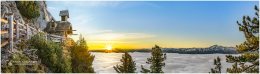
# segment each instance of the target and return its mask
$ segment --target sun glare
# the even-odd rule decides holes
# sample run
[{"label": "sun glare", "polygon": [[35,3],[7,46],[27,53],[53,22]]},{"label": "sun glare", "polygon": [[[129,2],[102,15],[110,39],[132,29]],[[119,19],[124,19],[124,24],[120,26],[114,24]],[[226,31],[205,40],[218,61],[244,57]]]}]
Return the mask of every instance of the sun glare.
[{"label": "sun glare", "polygon": [[106,48],[108,50],[112,50],[112,45],[107,45]]}]

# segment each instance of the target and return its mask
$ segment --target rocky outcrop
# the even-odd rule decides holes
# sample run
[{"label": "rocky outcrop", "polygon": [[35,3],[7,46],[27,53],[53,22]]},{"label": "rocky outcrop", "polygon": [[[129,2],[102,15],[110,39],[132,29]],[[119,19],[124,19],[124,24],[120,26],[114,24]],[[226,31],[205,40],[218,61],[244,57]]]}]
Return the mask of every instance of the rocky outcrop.
[{"label": "rocky outcrop", "polygon": [[[53,19],[53,16],[48,12],[46,3],[44,2],[46,1],[37,1],[37,5],[39,6],[39,13],[40,13],[39,17],[31,19],[28,19],[22,16],[19,10],[15,1],[1,1],[1,18],[6,19],[7,19],[7,13],[13,13],[14,15],[14,21],[17,22],[24,24],[27,24],[32,27],[39,30],[43,30],[46,26],[48,22],[52,19]],[[32,52],[29,51],[32,51],[28,49],[24,50],[20,50],[15,52],[10,52],[8,51],[8,47],[3,47],[1,51],[1,66],[2,72],[13,72],[9,70],[9,69],[14,66],[10,65],[10,64],[14,63],[13,62],[9,60],[24,58],[25,57],[30,59],[29,61],[35,61],[34,57],[30,57],[36,54]],[[25,69],[29,71],[29,72],[50,72],[47,67],[44,66],[46,65],[40,64],[38,65],[33,65],[36,67],[32,68],[29,66],[22,66],[27,68],[25,68]],[[2,36],[1,41],[5,40],[4,39]],[[33,31],[29,31],[29,34],[33,33],[31,32]],[[16,55],[19,55],[19,57],[16,57]],[[0,28],[3,28],[3,25],[1,25],[2,27]],[[26,61],[28,61],[29,60],[27,58]],[[40,59],[36,59],[37,61]],[[7,27],[9,26],[7,25],[6,25]],[[19,40],[18,41],[20,44]],[[18,47],[13,47],[16,48]],[[23,55],[22,57],[20,56]],[[33,70],[31,71],[28,70]],[[16,46],[16,43],[15,44]]]},{"label": "rocky outcrop", "polygon": [[16,2],[14,1],[1,1],[1,18],[7,18],[6,15],[6,13],[14,13],[14,20],[15,20],[21,23],[25,23],[28,24],[33,27],[37,29],[43,30],[46,26],[48,21],[49,23],[50,19],[53,19],[53,16],[48,12],[46,2],[44,1],[37,1],[38,4],[40,8],[39,7],[40,11],[40,16],[37,18],[31,19],[27,19],[21,15],[19,10],[16,5]]}]

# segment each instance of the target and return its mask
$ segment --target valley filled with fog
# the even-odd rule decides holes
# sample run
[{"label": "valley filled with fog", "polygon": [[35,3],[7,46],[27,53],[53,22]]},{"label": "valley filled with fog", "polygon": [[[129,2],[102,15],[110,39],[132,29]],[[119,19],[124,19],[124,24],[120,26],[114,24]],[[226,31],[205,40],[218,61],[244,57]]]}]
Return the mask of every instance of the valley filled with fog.
[{"label": "valley filled with fog", "polygon": [[[226,68],[229,67],[231,67],[232,64],[224,62],[226,61],[225,56],[226,54],[185,54],[171,53],[167,53],[166,65],[163,69],[164,72],[167,73],[206,73],[210,72],[210,69],[214,67],[213,62],[215,57],[220,56],[222,65],[222,72],[226,72]],[[116,72],[113,68],[114,65],[120,64],[120,60],[123,53],[106,53],[92,52],[93,55],[95,55],[95,59],[93,63],[93,66],[94,68],[97,73],[114,73]],[[145,68],[149,68],[149,65],[145,63],[148,57],[150,57],[150,53],[136,52],[132,53],[130,53],[135,62],[136,62],[137,72],[140,72],[141,69],[141,65],[144,65]],[[231,54],[234,55],[239,55],[237,54]]]}]

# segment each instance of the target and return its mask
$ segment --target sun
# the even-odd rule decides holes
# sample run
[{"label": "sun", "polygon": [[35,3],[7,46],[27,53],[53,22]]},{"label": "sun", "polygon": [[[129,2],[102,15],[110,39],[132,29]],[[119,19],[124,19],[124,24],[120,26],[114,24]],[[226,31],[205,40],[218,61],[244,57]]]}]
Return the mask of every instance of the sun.
[{"label": "sun", "polygon": [[113,46],[112,48],[112,45],[106,45],[106,49],[108,50],[112,50]]}]

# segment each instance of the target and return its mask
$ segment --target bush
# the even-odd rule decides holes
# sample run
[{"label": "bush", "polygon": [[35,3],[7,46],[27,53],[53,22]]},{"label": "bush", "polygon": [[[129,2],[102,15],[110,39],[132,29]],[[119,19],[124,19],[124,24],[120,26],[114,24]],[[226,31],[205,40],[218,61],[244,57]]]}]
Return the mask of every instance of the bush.
[{"label": "bush", "polygon": [[71,72],[71,62],[72,61],[64,59],[67,58],[63,56],[63,51],[62,51],[63,49],[60,44],[56,43],[52,41],[45,40],[44,35],[45,34],[40,33],[32,37],[29,41],[31,48],[33,48],[37,49],[37,52],[36,52],[38,56],[41,60],[41,62],[47,66],[52,72],[60,73],[60,72],[64,73],[67,72],[65,73]]},{"label": "bush", "polygon": [[37,58],[34,57],[35,53],[29,51],[31,51],[31,50],[27,48],[30,47],[26,44],[28,44],[28,41],[27,41],[23,39],[22,40],[21,39],[17,45],[16,44],[17,48],[16,48],[18,52],[13,53],[12,52],[8,58],[8,60],[4,60],[8,62],[7,63],[3,65],[2,66],[1,68],[3,73],[40,73],[45,72],[44,69],[43,65],[37,62],[38,61]]},{"label": "bush", "polygon": [[27,56],[23,54],[19,53],[13,53],[10,58],[8,64],[1,67],[3,73],[40,73],[45,72],[44,69],[43,69],[41,64],[23,65],[28,63],[25,63],[29,61],[34,61],[32,60]]},{"label": "bush", "polygon": [[40,12],[38,11],[40,11],[39,4],[35,1],[16,1],[17,8],[18,8],[22,16],[28,19],[32,19],[40,16]]}]

